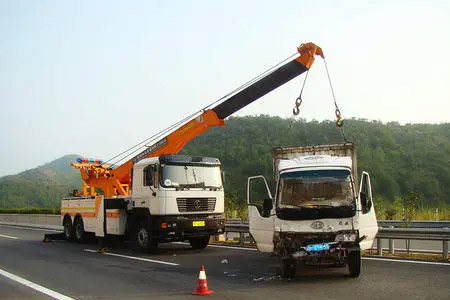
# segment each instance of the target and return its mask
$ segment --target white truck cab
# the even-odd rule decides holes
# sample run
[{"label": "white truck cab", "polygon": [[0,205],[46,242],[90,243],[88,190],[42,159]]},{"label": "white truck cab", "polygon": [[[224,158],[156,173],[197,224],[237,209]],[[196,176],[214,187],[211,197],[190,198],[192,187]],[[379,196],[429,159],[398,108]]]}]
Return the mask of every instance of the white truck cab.
[{"label": "white truck cab", "polygon": [[255,240],[259,251],[274,253],[282,258],[282,272],[285,277],[293,277],[298,263],[309,264],[313,263],[341,265],[347,265],[351,276],[355,277],[360,274],[361,262],[361,251],[371,247],[378,230],[373,204],[369,173],[362,172],[360,185],[358,186],[354,177],[357,173],[356,159],[352,144],[330,145],[286,148],[277,148],[273,150],[274,172],[276,187],[273,197],[266,180],[263,176],[254,176],[249,178],[247,192],[250,233]]}]

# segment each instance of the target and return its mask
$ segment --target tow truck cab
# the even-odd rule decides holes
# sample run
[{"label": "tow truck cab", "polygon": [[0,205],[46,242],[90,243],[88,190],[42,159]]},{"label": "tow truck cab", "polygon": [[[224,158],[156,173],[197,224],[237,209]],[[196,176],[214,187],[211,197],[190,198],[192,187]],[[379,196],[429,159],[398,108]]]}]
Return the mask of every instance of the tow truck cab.
[{"label": "tow truck cab", "polygon": [[160,242],[202,238],[206,241],[212,235],[224,233],[224,192],[221,167],[220,161],[216,158],[182,155],[163,155],[163,156],[144,159],[134,165],[133,178],[132,202],[129,211],[131,215],[145,215],[152,228],[153,237]]}]

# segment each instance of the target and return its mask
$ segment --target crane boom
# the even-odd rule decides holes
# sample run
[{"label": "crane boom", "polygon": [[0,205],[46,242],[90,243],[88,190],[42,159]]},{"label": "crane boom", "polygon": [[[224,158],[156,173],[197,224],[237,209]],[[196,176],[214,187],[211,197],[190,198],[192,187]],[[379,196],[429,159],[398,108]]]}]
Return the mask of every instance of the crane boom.
[{"label": "crane boom", "polygon": [[87,194],[87,185],[91,187],[91,194],[93,194],[93,188],[98,188],[102,189],[106,197],[111,197],[115,195],[128,195],[130,191],[131,181],[131,172],[134,164],[142,159],[167,154],[177,154],[189,141],[202,134],[213,127],[225,125],[224,119],[251,103],[294,78],[305,72],[310,68],[314,61],[314,56],[318,55],[324,58],[322,49],[312,43],[305,43],[298,47],[299,56],[295,58],[237,92],[225,100],[210,109],[204,110],[200,115],[196,116],[180,127],[158,141],[134,157],[115,169],[111,169],[108,165],[101,165],[93,163],[72,163],[72,166],[80,170],[81,176],[86,184],[83,187],[83,195]]}]

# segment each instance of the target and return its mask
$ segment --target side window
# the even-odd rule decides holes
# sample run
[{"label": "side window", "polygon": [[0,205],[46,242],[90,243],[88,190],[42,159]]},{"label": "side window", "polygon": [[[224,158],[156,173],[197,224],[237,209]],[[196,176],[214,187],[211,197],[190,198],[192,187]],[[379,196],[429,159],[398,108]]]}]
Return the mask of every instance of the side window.
[{"label": "side window", "polygon": [[249,205],[253,205],[257,207],[260,214],[264,217],[269,217],[271,211],[273,207],[272,201],[272,197],[266,181],[263,176],[256,176],[248,178],[247,195],[248,199],[247,200]]},{"label": "side window", "polygon": [[152,165],[148,165],[150,166],[145,167],[143,171],[143,186],[153,186],[154,184],[154,166]]},{"label": "side window", "polygon": [[369,212],[372,206],[371,191],[370,178],[368,174],[364,172],[362,175],[360,193],[360,199],[361,207],[363,214],[365,214]]}]

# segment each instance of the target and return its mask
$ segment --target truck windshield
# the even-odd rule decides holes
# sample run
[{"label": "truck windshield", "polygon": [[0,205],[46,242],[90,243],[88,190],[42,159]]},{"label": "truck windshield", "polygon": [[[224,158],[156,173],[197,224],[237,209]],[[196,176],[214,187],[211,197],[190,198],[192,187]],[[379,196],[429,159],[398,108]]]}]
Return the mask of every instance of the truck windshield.
[{"label": "truck windshield", "polygon": [[193,188],[197,187],[202,188],[222,188],[222,180],[220,166],[215,165],[213,166],[180,165],[171,165],[167,164],[162,166],[162,175],[161,182],[163,186],[168,187],[180,187]]},{"label": "truck windshield", "polygon": [[350,171],[346,170],[312,170],[308,171],[300,171],[284,173],[280,175],[280,181],[278,190],[279,208],[285,208],[302,207],[309,208],[353,206],[353,195]]}]

